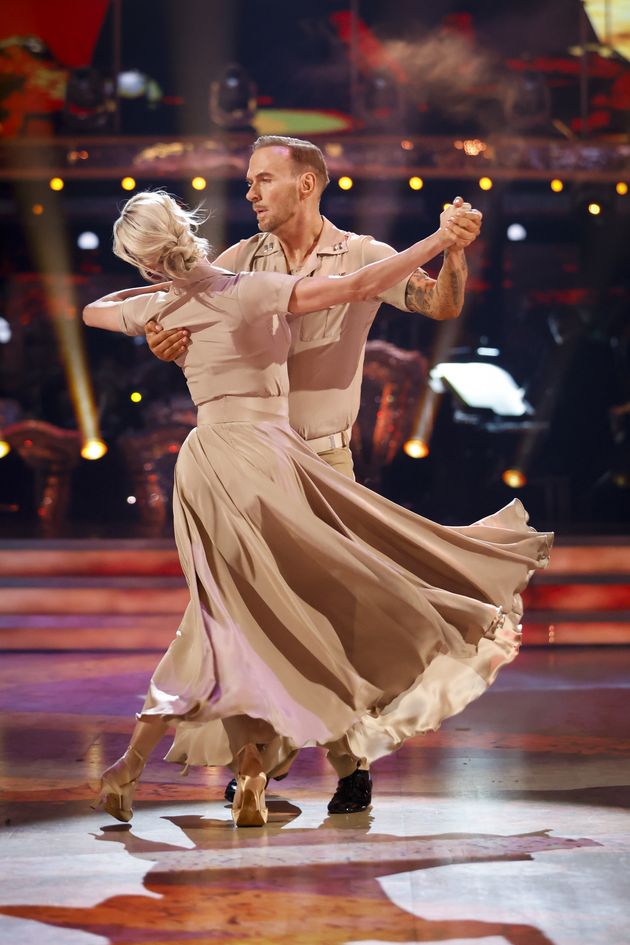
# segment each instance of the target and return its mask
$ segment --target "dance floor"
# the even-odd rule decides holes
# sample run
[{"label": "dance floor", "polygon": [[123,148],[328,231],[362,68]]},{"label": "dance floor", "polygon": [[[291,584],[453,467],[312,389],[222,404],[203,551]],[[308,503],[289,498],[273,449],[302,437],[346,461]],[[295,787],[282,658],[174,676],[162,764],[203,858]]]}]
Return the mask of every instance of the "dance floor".
[{"label": "dance floor", "polygon": [[0,941],[5,945],[218,945],[355,945],[371,943],[448,943],[452,945],[627,945],[630,941],[629,914],[630,890],[630,648],[569,648],[526,649],[485,696],[435,734],[415,740],[374,768],[375,789],[373,809],[355,816],[326,816],[326,805],[335,781],[319,751],[303,751],[287,780],[272,784],[268,827],[236,830],[222,796],[225,771],[192,769],[185,779],[157,753],[145,772],[131,825],[121,825],[89,807],[98,772],[122,753],[156,653],[4,653],[0,660],[2,710]]}]

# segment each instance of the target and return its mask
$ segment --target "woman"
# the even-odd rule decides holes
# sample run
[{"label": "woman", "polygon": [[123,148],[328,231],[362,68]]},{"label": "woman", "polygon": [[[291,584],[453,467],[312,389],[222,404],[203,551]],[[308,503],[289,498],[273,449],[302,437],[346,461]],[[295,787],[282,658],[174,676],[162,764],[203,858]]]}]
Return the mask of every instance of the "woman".
[{"label": "woman", "polygon": [[149,318],[168,327],[189,326],[193,342],[179,360],[198,411],[198,425],[182,446],[177,463],[174,491],[175,535],[191,598],[176,637],[157,668],[127,751],[102,777],[101,803],[119,821],[131,819],[134,788],[147,758],[171,722],[176,734],[167,759],[182,764],[231,764],[238,776],[232,815],[237,826],[263,825],[268,817],[263,793],[268,776],[283,774],[298,748],[346,739],[351,754],[370,762],[394,750],[409,736],[434,728],[485,690],[500,667],[515,657],[519,643],[520,592],[534,569],[546,565],[551,536],[530,530],[520,502],[468,527],[447,528],[416,516],[336,473],[311,451],[288,424],[286,359],[291,336],[285,319],[354,299],[375,297],[453,242],[458,216],[443,215],[441,230],[403,252],[346,276],[304,278],[266,272],[230,274],[207,263],[207,243],[196,235],[196,218],[163,192],[139,194],[127,202],[114,228],[114,251],[149,279],[168,279],[153,286],[116,292],[85,307],[86,324],[141,335]]}]

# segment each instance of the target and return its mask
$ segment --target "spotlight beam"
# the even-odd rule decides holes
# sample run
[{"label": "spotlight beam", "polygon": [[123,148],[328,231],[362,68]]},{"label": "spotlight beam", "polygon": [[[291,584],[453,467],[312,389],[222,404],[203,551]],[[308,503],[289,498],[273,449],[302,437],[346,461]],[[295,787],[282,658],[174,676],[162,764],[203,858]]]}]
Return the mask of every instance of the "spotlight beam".
[{"label": "spotlight beam", "polygon": [[28,241],[37,270],[44,280],[47,314],[51,319],[78,426],[84,442],[100,441],[99,427],[95,402],[85,351],[82,324],[80,320],[75,288],[72,282],[72,270],[68,239],[63,225],[60,208],[51,207],[46,215],[35,217],[31,211],[32,199],[26,188],[20,188],[17,193]]},{"label": "spotlight beam", "polygon": [[[429,446],[442,397],[442,393],[434,389],[429,383],[426,387],[420,402],[410,437],[405,445],[410,444],[414,441],[419,441],[426,450],[418,454],[417,459],[429,454]],[[462,328],[463,315],[456,319],[442,322],[438,324],[434,345],[430,361],[430,370],[445,359],[448,353],[454,346]]]}]

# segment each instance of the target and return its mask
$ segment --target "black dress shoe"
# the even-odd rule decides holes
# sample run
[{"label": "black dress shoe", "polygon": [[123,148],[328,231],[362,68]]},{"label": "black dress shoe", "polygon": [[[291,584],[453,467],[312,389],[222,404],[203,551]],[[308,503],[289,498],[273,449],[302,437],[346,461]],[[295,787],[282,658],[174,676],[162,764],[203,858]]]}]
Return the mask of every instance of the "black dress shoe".
[{"label": "black dress shoe", "polygon": [[368,770],[357,770],[350,775],[339,780],[336,791],[328,805],[329,814],[342,814],[357,813],[365,810],[371,805],[372,783]]},{"label": "black dress shoe", "polygon": [[[227,785],[224,792],[224,799],[230,803],[232,803],[234,799],[236,791],[237,785],[237,781],[234,777]],[[287,774],[284,774],[277,777],[274,777],[273,780],[280,781],[287,777]]]}]

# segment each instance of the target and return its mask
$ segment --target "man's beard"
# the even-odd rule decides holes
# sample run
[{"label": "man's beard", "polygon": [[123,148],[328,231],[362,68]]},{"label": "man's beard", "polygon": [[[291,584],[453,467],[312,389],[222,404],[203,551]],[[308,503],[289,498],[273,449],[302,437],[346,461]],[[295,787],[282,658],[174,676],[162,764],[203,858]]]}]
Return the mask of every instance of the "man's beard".
[{"label": "man's beard", "polygon": [[274,211],[267,211],[264,215],[262,220],[257,216],[257,223],[259,231],[265,233],[274,232],[291,218],[292,214],[292,209],[284,209],[280,208]]}]

